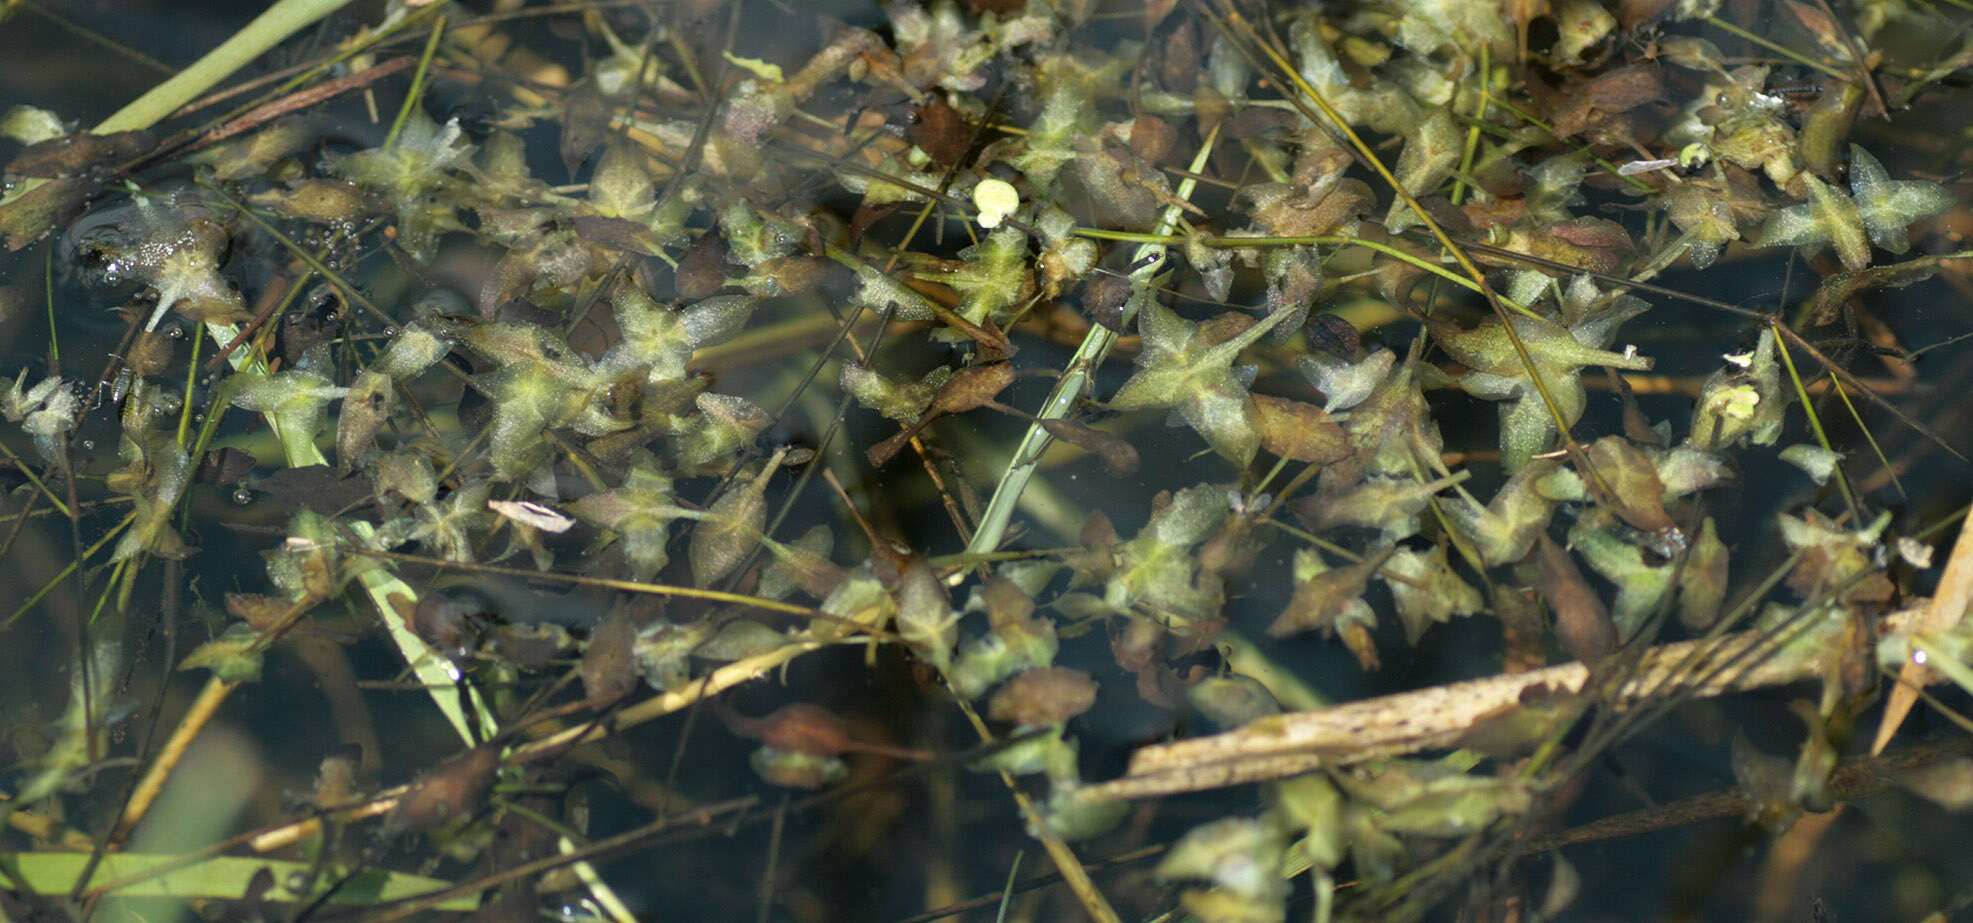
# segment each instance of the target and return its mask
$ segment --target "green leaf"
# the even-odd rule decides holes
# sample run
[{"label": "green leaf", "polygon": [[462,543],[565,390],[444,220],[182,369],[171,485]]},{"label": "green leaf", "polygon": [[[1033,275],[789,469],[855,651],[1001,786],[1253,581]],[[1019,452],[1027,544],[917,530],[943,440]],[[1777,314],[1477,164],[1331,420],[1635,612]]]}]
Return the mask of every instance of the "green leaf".
[{"label": "green leaf", "polygon": [[1771,217],[1754,242],[1755,246],[1799,246],[1811,255],[1825,244],[1833,245],[1845,268],[1854,272],[1870,265],[1870,241],[1893,253],[1901,254],[1910,248],[1906,228],[1913,222],[1943,212],[1953,206],[1953,198],[1943,187],[1921,181],[1893,181],[1879,161],[1859,146],[1852,145],[1851,182],[1853,196],[1846,196],[1809,173],[1800,175],[1810,192],[1810,202],[1781,210]]},{"label": "green leaf", "polygon": [[[367,906],[414,897],[452,886],[449,882],[379,869],[365,869],[346,880],[336,875],[313,876],[311,863],[249,857],[217,856],[178,869],[169,867],[183,861],[182,856],[109,852],[99,858],[91,883],[146,876],[114,891],[114,896],[195,900],[238,900],[246,893],[254,876],[264,869],[272,872],[275,885],[263,899],[284,902],[313,901],[326,895],[329,904]],[[0,864],[12,879],[43,895],[64,895],[74,891],[78,877],[92,858],[89,853],[35,852],[27,853],[0,853]],[[437,910],[470,911],[478,905],[478,895],[467,894],[436,905]],[[313,892],[297,893],[287,890],[288,881],[314,877],[317,883]]]},{"label": "green leaf", "polygon": [[1241,896],[1285,900],[1290,888],[1278,870],[1288,843],[1287,831],[1266,819],[1229,817],[1196,826],[1171,847],[1157,867],[1156,874],[1161,879],[1206,879]]},{"label": "green leaf", "polygon": [[1020,301],[1031,287],[1027,270],[1027,235],[1010,226],[999,228],[980,244],[961,252],[960,256],[967,261],[964,267],[945,275],[942,280],[966,297],[957,313],[976,324],[991,320],[998,323],[1007,319],[1005,312]]},{"label": "green leaf", "polygon": [[1472,615],[1482,608],[1480,593],[1450,569],[1444,544],[1422,553],[1400,548],[1394,552],[1380,573],[1392,592],[1398,615],[1410,642],[1415,643],[1430,624],[1449,622],[1452,617]]},{"label": "green leaf", "polygon": [[589,188],[589,201],[599,215],[640,222],[648,218],[656,204],[656,189],[645,165],[645,155],[640,148],[627,142],[614,139],[607,147],[594,172]]},{"label": "green leaf", "polygon": [[[1636,371],[1649,370],[1654,362],[1648,357],[1599,349],[1592,344],[1613,330],[1615,321],[1639,312],[1640,304],[1588,318],[1569,328],[1551,320],[1518,316],[1512,317],[1513,328],[1535,364],[1529,369],[1499,319],[1490,317],[1471,330],[1462,330],[1447,320],[1428,319],[1428,328],[1451,356],[1471,369],[1457,380],[1460,387],[1474,396],[1492,400],[1515,400],[1503,410],[1502,455],[1508,470],[1517,470],[1546,448],[1556,433],[1556,415],[1571,426],[1581,417],[1587,398],[1578,378],[1580,368],[1597,365]],[[1532,375],[1538,375],[1555,407],[1547,407],[1540,391],[1534,388]]]},{"label": "green leaf", "polygon": [[182,671],[204,668],[210,669],[217,678],[229,683],[237,684],[258,681],[264,660],[263,652],[254,648],[260,635],[243,624],[236,623],[223,634],[204,643],[187,655],[177,668]]},{"label": "green leaf", "polygon": [[1938,184],[1911,180],[1893,181],[1879,161],[1858,145],[1851,145],[1850,183],[1857,208],[1873,242],[1893,254],[1902,254],[1910,248],[1906,228],[1915,221],[1945,212],[1953,206],[1955,200],[1946,189]]},{"label": "green leaf", "polygon": [[1272,314],[1222,342],[1213,342],[1205,333],[1206,325],[1192,324],[1153,300],[1145,305],[1139,320],[1145,347],[1138,371],[1110,401],[1110,408],[1122,411],[1175,406],[1181,418],[1219,453],[1240,466],[1252,460],[1261,438],[1248,418],[1246,399],[1252,369],[1236,370],[1232,364],[1244,348],[1259,340],[1288,314]]}]

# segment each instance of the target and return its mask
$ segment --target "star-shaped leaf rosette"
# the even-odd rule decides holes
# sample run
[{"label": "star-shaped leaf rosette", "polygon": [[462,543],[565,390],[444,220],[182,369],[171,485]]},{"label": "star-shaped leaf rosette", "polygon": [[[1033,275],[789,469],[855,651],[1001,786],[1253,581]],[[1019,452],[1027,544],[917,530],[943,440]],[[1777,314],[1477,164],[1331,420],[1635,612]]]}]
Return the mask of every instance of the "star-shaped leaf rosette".
[{"label": "star-shaped leaf rosette", "polygon": [[1801,174],[1811,193],[1809,202],[1777,211],[1767,222],[1754,242],[1757,247],[1798,246],[1811,256],[1827,245],[1833,246],[1846,270],[1860,270],[1870,265],[1870,242],[1896,255],[1908,251],[1910,244],[1907,232],[1910,223],[1945,212],[1954,204],[1949,192],[1937,184],[1913,180],[1892,180],[1880,161],[1858,146],[1851,145],[1850,196],[1808,173]]},{"label": "star-shaped leaf rosette", "polygon": [[1240,352],[1270,331],[1287,313],[1276,313],[1228,337],[1215,337],[1208,325],[1190,323],[1168,309],[1154,303],[1146,306],[1140,322],[1145,349],[1138,370],[1109,402],[1110,409],[1124,411],[1174,406],[1183,420],[1209,442],[1218,453],[1242,465],[1251,460],[1260,445],[1260,437],[1246,413],[1246,392],[1255,370],[1232,365]]}]

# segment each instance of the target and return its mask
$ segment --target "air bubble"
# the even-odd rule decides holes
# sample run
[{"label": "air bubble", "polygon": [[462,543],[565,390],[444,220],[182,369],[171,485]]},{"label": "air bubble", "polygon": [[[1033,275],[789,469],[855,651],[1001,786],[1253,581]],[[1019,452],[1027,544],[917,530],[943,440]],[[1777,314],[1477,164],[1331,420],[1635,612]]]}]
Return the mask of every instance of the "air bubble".
[{"label": "air bubble", "polygon": [[254,492],[248,488],[243,486],[235,489],[231,496],[234,503],[243,506],[250,505],[254,500]]}]

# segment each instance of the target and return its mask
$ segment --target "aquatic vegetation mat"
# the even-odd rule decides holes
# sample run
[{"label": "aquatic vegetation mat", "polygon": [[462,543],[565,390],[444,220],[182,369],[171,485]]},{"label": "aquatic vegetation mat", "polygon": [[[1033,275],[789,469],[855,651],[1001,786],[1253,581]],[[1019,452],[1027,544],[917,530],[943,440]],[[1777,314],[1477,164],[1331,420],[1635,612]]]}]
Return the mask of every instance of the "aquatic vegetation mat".
[{"label": "aquatic vegetation mat", "polygon": [[[1,632],[0,912],[10,918],[495,919],[1501,919],[1694,914],[1752,919],[1951,913],[1973,902],[1966,834],[1936,821],[1973,803],[1969,378],[1973,17],[1963,3],[1451,0],[1310,4],[945,0],[808,8],[771,2],[488,4],[282,0],[115,112],[4,100],[0,329],[5,331]],[[172,69],[43,5],[0,7],[145,73]]]}]

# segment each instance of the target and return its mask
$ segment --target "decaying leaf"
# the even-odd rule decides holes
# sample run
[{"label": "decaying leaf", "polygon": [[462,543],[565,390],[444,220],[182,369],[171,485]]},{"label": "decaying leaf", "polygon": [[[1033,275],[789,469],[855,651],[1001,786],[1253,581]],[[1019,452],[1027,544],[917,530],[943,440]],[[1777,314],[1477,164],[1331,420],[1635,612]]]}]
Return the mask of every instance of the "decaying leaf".
[{"label": "decaying leaf", "polygon": [[1585,579],[1567,552],[1544,534],[1539,538],[1535,558],[1540,576],[1540,589],[1554,615],[1555,635],[1572,658],[1585,663],[1593,663],[1615,650],[1620,640],[1616,628],[1599,594]]},{"label": "decaying leaf", "polygon": [[988,715],[995,720],[1010,721],[1021,726],[1042,726],[1066,721],[1088,710],[1095,703],[1097,687],[1094,681],[1083,671],[1059,667],[1028,669],[1017,675],[993,695],[989,702]]}]

